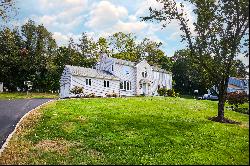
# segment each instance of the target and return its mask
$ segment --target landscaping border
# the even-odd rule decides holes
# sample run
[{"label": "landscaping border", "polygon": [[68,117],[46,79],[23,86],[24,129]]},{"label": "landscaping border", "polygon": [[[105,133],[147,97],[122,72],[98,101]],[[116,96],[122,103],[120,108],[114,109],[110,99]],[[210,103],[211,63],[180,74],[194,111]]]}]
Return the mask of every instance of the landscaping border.
[{"label": "landscaping border", "polygon": [[19,121],[16,125],[15,128],[12,133],[10,133],[5,142],[2,146],[0,150],[0,158],[4,150],[7,146],[10,140],[16,131],[17,129],[20,125],[23,120],[24,119],[32,112],[39,109],[43,106],[54,101],[56,101],[56,99],[52,99],[40,105],[26,113]]}]

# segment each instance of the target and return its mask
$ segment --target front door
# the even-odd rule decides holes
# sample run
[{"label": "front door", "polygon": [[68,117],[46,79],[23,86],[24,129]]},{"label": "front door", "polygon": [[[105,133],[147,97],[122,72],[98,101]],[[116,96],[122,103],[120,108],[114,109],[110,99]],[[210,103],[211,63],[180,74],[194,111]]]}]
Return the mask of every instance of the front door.
[{"label": "front door", "polygon": [[143,94],[147,95],[147,85],[148,84],[144,83],[142,85]]}]

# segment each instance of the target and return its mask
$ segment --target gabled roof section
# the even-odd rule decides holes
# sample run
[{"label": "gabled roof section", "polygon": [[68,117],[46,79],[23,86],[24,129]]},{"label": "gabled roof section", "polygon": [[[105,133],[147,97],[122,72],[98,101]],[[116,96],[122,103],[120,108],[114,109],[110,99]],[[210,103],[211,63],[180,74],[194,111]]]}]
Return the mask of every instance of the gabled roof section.
[{"label": "gabled roof section", "polygon": [[110,73],[105,71],[89,68],[80,67],[78,66],[74,66],[66,65],[65,67],[69,69],[70,74],[76,76],[81,76],[95,78],[107,79],[116,80],[121,80]]},{"label": "gabled roof section", "polygon": [[136,63],[136,62],[129,61],[115,58],[111,57],[108,58],[111,59],[115,62],[114,63],[128,66],[135,67]]},{"label": "gabled roof section", "polygon": [[[104,54],[101,56],[109,59],[113,61],[115,61],[113,62],[117,64],[124,65],[133,67],[137,67],[135,66],[140,63],[146,61],[144,62],[148,63],[145,59],[138,62],[134,62],[120,59],[115,58],[107,56],[108,55]],[[153,71],[161,72],[165,73],[172,74],[171,72],[167,71],[156,66],[153,66],[149,65],[152,67]]]},{"label": "gabled roof section", "polygon": [[172,74],[171,72],[167,71],[156,66],[151,66],[153,70],[154,71],[161,72],[165,73]]}]

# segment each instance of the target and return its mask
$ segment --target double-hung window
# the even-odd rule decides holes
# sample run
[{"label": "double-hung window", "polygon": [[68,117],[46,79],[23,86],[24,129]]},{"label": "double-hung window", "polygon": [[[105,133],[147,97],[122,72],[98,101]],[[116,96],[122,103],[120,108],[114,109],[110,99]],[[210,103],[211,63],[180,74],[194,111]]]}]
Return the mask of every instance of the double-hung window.
[{"label": "double-hung window", "polygon": [[109,81],[104,80],[104,87],[109,87]]},{"label": "double-hung window", "polygon": [[124,81],[120,82],[120,89],[123,90],[127,90],[128,91],[132,89],[131,86],[131,82],[129,81]]},{"label": "double-hung window", "polygon": [[91,85],[91,79],[86,79],[86,85],[92,86]]},{"label": "double-hung window", "polygon": [[146,78],[147,76],[147,72],[145,71],[143,72],[142,73],[142,77]]}]

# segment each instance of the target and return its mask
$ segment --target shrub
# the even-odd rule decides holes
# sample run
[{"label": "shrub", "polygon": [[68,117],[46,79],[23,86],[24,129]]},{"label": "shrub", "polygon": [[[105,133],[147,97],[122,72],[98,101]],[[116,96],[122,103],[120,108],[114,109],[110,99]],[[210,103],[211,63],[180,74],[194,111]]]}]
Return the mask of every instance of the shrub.
[{"label": "shrub", "polygon": [[69,91],[74,94],[78,97],[80,97],[83,92],[83,87],[76,86]]},{"label": "shrub", "polygon": [[165,88],[159,88],[157,91],[160,96],[166,96],[167,89]]},{"label": "shrub", "polygon": [[118,94],[114,93],[113,92],[112,97],[118,97]]},{"label": "shrub", "polygon": [[105,94],[107,98],[108,97],[118,97],[118,94],[114,92],[112,93],[107,93]]},{"label": "shrub", "polygon": [[91,93],[84,96],[86,98],[95,98],[96,97],[95,93]]},{"label": "shrub", "polygon": [[177,93],[173,90],[175,89],[168,89],[166,93],[167,93],[167,96],[174,97],[178,97],[179,95],[179,93]]},{"label": "shrub", "polygon": [[244,92],[231,92],[233,93],[228,93],[227,96],[227,101],[229,104],[230,105],[231,105],[233,110],[237,110],[239,105],[241,105],[248,101],[248,97],[246,93]]}]

